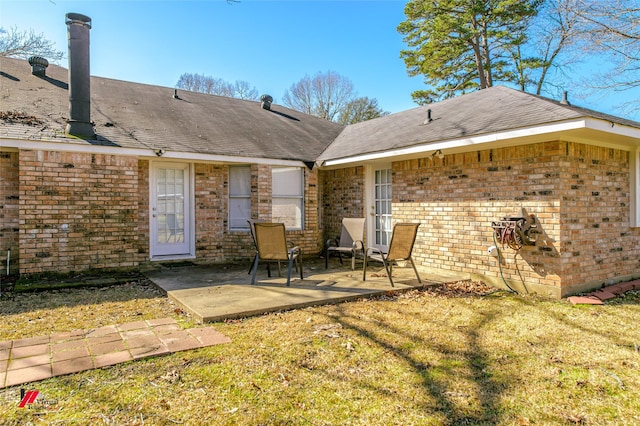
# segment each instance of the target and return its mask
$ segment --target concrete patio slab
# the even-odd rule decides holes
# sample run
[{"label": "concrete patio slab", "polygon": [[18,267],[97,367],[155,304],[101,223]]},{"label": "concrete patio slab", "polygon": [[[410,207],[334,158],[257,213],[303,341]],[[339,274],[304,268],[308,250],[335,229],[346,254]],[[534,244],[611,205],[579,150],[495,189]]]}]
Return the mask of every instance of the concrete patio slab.
[{"label": "concrete patio slab", "polygon": [[271,279],[267,275],[266,268],[261,266],[255,286],[250,284],[251,276],[247,273],[248,269],[245,265],[206,265],[174,266],[170,264],[157,264],[151,269],[145,272],[146,277],[167,292],[168,297],[173,300],[183,309],[191,314],[197,321],[205,323],[252,316],[270,312],[294,309],[316,305],[337,303],[394,292],[400,292],[431,285],[441,284],[447,280],[443,276],[426,280],[422,276],[422,284],[418,282],[412,269],[396,267],[393,271],[395,287],[391,286],[384,270],[374,268],[368,272],[366,281],[362,281],[362,270],[351,271],[347,263],[324,269],[324,261],[320,259],[309,260],[304,259],[304,279],[292,278],[290,286],[286,287],[286,277],[278,277],[277,270],[273,272]]}]

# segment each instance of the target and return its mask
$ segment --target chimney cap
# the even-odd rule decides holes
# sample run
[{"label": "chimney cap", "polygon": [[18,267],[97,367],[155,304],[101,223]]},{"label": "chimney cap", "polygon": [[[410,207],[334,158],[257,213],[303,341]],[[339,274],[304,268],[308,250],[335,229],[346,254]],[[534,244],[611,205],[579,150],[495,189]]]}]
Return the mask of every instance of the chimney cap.
[{"label": "chimney cap", "polygon": [[44,77],[46,69],[48,67],[49,63],[47,59],[43,57],[37,56],[32,56],[27,59],[32,68],[32,74],[34,75]]},{"label": "chimney cap", "polygon": [[261,105],[262,108],[268,110],[270,110],[272,102],[273,102],[273,97],[267,94],[265,94],[260,97]]},{"label": "chimney cap", "polygon": [[91,18],[85,15],[77,13],[67,13],[65,16],[65,23],[68,25],[72,24],[76,24],[85,25],[91,28]]}]

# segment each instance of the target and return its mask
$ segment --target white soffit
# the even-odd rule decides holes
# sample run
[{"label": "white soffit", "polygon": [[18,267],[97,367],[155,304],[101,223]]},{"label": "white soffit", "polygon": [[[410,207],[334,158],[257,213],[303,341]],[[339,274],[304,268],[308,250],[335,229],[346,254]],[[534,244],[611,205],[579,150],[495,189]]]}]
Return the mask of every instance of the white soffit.
[{"label": "white soffit", "polygon": [[582,119],[517,129],[477,136],[433,142],[379,152],[375,152],[349,157],[328,160],[324,161],[323,166],[328,167],[356,163],[377,161],[394,158],[413,157],[426,154],[438,150],[448,150],[456,152],[463,152],[472,149],[483,149],[539,142],[554,139],[573,141],[620,149],[629,150],[634,146],[640,146],[640,129],[600,119],[590,118],[582,118]]}]

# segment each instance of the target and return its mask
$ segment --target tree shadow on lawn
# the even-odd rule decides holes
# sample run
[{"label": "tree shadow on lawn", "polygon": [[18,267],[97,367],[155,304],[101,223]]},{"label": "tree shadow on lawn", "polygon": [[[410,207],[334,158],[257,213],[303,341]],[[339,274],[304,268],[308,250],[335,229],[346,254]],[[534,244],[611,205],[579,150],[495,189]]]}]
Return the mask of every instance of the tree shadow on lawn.
[{"label": "tree shadow on lawn", "polygon": [[99,304],[125,302],[146,299],[167,299],[166,294],[154,284],[145,278],[137,278],[121,283],[95,286],[87,285],[77,287],[46,290],[40,290],[36,292],[3,292],[0,302],[0,315],[9,315],[22,314],[34,311],[53,310],[60,308],[71,308],[79,306],[89,306]]},{"label": "tree shadow on lawn", "polygon": [[[411,369],[420,376],[423,384],[434,402],[433,404],[423,403],[419,410],[446,419],[446,424],[456,425],[461,424],[491,424],[499,420],[501,411],[498,401],[510,385],[501,382],[488,373],[488,369],[491,365],[490,356],[480,344],[478,331],[501,315],[500,310],[494,309],[481,313],[473,324],[467,324],[455,331],[464,335],[465,347],[457,347],[451,342],[435,343],[414,332],[409,332],[400,325],[379,321],[368,321],[368,325],[377,324],[377,330],[368,330],[357,324],[361,319],[353,316],[338,307],[338,314],[330,315],[331,319],[338,322],[346,329],[354,331],[396,358],[404,360]],[[462,371],[468,371],[464,379],[475,384],[476,395],[464,395],[460,400],[461,388],[452,387],[450,376]],[[439,355],[439,360],[426,361],[417,354],[397,342],[402,341],[417,346],[428,347],[431,352],[436,351]],[[425,311],[421,318],[415,316],[413,321],[429,324],[429,313]],[[375,389],[369,384],[361,382],[361,386],[368,387],[377,392],[389,392],[382,389]],[[396,337],[384,340],[377,336],[390,336]]]},{"label": "tree shadow on lawn", "polygon": [[[598,345],[611,345],[624,349],[632,362],[636,355],[640,333],[632,332],[634,311],[624,311],[628,316],[629,330],[603,329],[602,321],[609,317],[609,322],[626,321],[620,312],[614,312],[615,306],[604,312],[600,307],[564,307],[550,300],[548,304],[535,298],[514,296],[515,306],[506,309],[500,304],[483,306],[464,321],[456,317],[436,318],[426,302],[424,309],[411,314],[411,323],[433,328],[439,334],[421,333],[419,327],[392,320],[387,316],[375,313],[364,319],[339,306],[335,312],[327,315],[331,320],[339,323],[344,329],[353,331],[381,349],[387,356],[404,361],[420,379],[431,399],[412,400],[411,404],[420,404],[419,411],[444,419],[445,424],[495,424],[508,420],[503,416],[518,415],[514,413],[509,414],[501,401],[519,386],[521,378],[508,376],[505,371],[499,371],[504,356],[508,368],[514,368],[512,354],[502,353],[511,333],[522,334],[514,342],[515,358],[532,351],[539,355],[541,363],[562,363],[562,354],[570,354],[574,346],[584,353],[597,353]],[[493,351],[484,331],[495,334],[496,326],[507,337]],[[385,388],[380,388],[364,379],[360,385],[386,396],[397,396]],[[588,370],[595,360],[588,357],[580,361],[566,361]],[[631,367],[624,367],[618,374],[626,372]],[[389,306],[389,310],[399,309],[395,306]],[[379,362],[386,362],[383,356]],[[475,309],[471,306],[462,309]],[[601,368],[614,368],[607,365]]]}]

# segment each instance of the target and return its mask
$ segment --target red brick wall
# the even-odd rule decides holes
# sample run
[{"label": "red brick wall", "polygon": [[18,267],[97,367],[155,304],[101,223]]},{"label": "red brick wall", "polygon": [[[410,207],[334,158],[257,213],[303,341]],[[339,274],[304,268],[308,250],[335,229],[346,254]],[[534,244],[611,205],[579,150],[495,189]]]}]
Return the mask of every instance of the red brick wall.
[{"label": "red brick wall", "polygon": [[[253,257],[255,251],[249,231],[229,231],[228,226],[228,165],[195,164],[195,211],[196,233],[196,260],[202,262],[220,262],[236,260],[248,260]],[[287,238],[301,247],[305,255],[315,255],[322,250],[321,236],[317,229],[319,204],[318,197],[318,181],[317,172],[305,169],[305,219],[304,230],[287,231]],[[251,165],[251,201],[252,217],[270,221],[271,217],[271,167],[263,165]]]},{"label": "red brick wall", "polygon": [[630,199],[629,152],[578,144],[566,144],[567,159],[560,166],[563,184],[562,189],[561,227],[560,250],[563,260],[563,286],[579,286],[584,283],[604,284],[612,277],[636,274],[640,273],[640,228],[630,229]]},{"label": "red brick wall", "polygon": [[[238,257],[239,245],[229,246],[225,238],[228,231],[228,216],[227,212],[228,194],[228,168],[222,165],[208,164],[195,164],[195,210],[196,258],[200,260],[219,261],[225,261],[228,254],[231,258]],[[225,248],[229,251],[225,254]]]},{"label": "red brick wall", "polygon": [[[18,152],[4,152],[0,151],[0,276],[7,274],[7,255],[10,256],[10,263],[9,272],[12,274],[18,272],[19,254],[18,248],[19,244],[19,183]],[[11,250],[11,254],[9,255],[8,250]]]},{"label": "red brick wall", "polygon": [[323,215],[322,219],[323,231],[323,241],[332,238],[336,238],[340,236],[342,219],[346,217],[364,217],[366,211],[364,203],[365,184],[364,167],[360,166],[342,169],[323,171],[321,173],[322,185],[322,203]]},{"label": "red brick wall", "polygon": [[20,237],[20,272],[24,274],[54,272],[65,272],[105,268],[128,268],[136,266],[138,231],[138,158],[131,157],[95,154],[22,150],[19,155]]},{"label": "red brick wall", "polygon": [[139,160],[138,163],[138,207],[137,218],[138,222],[137,261],[140,262],[148,261],[150,256],[150,249],[149,245],[150,239],[150,203],[149,199],[150,195],[150,164],[148,160]]},{"label": "red brick wall", "polygon": [[558,297],[590,287],[595,287],[615,277],[636,274],[640,271],[638,231],[629,228],[629,177],[627,152],[564,142],[552,142],[450,155],[441,160],[428,158],[393,163],[393,221],[421,221],[415,254],[417,263],[427,270],[451,272],[461,277],[474,276],[496,284],[502,283],[498,261],[487,254],[487,247],[494,244],[491,222],[516,213],[522,208],[539,219],[542,234],[535,246],[526,246],[517,252],[505,247],[502,274],[515,289]]}]

